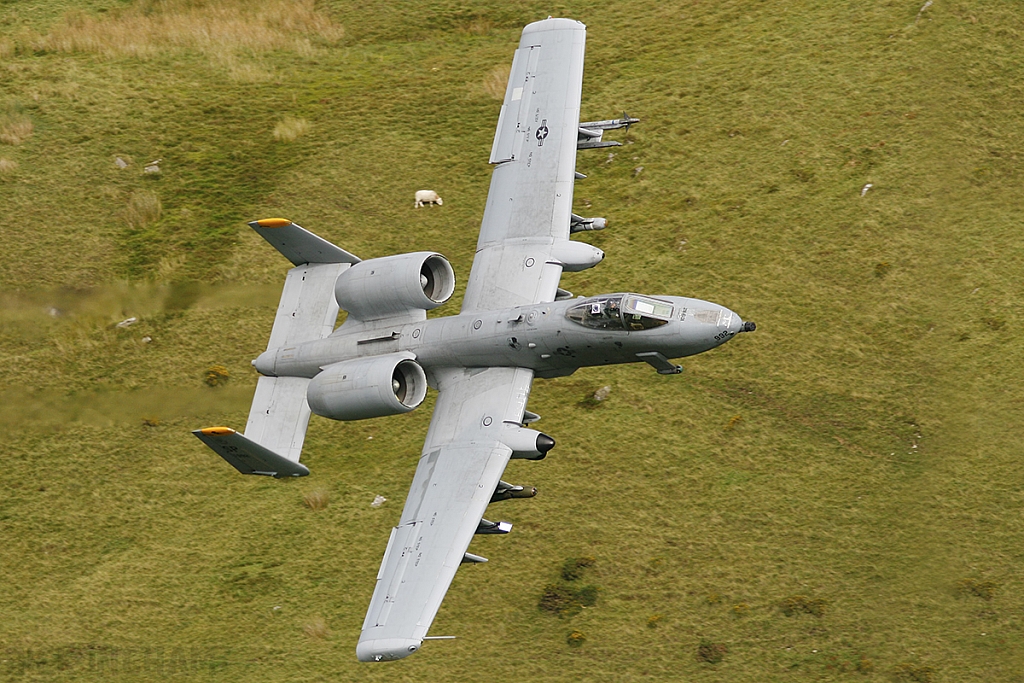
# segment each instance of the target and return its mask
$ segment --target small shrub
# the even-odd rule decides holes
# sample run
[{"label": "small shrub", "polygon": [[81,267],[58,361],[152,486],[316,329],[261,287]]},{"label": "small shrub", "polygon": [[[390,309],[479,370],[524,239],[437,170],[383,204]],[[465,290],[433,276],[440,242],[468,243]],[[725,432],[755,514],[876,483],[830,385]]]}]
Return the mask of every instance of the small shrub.
[{"label": "small shrub", "polygon": [[862,656],[857,662],[855,666],[856,670],[861,673],[870,673],[874,671],[874,665],[873,661],[867,658]]},{"label": "small shrub", "polygon": [[992,600],[999,585],[992,581],[978,581],[969,578],[960,580],[957,584],[957,588],[960,593],[967,595],[972,595],[987,600]]},{"label": "small shrub", "polygon": [[150,416],[142,418],[142,422],[143,426],[150,427],[156,427],[160,426],[161,422],[159,418],[154,416]]},{"label": "small shrub", "polygon": [[804,611],[807,613],[819,618],[824,616],[827,606],[827,601],[820,599],[812,599],[807,601],[804,606]]},{"label": "small shrub", "polygon": [[881,278],[888,274],[892,267],[890,263],[885,261],[875,264],[874,271],[876,277]]},{"label": "small shrub", "polygon": [[587,585],[575,590],[571,586],[564,583],[555,583],[547,585],[542,594],[539,604],[541,610],[553,613],[560,617],[571,617],[581,612],[584,607],[591,607],[596,605],[599,593],[599,587],[591,585]]},{"label": "small shrub", "polygon": [[697,660],[712,664],[716,664],[721,662],[728,650],[724,644],[716,643],[707,640],[703,640],[697,648]]},{"label": "small shrub", "polygon": [[920,666],[908,663],[901,663],[896,666],[894,670],[894,677],[899,681],[905,681],[915,683],[932,683],[935,679],[935,671],[932,667],[926,666]]},{"label": "small shrub", "polygon": [[312,619],[303,626],[303,630],[306,635],[312,639],[321,640],[325,638],[331,633],[326,620],[318,616]]},{"label": "small shrub", "polygon": [[325,509],[329,503],[329,492],[324,489],[315,489],[303,495],[303,502],[305,506],[311,510],[316,511]]},{"label": "small shrub", "polygon": [[583,607],[591,607],[597,604],[599,589],[596,585],[584,585],[574,592],[573,596]]},{"label": "small shrub", "polygon": [[212,387],[221,386],[227,383],[230,377],[228,369],[221,365],[215,365],[208,368],[205,373],[205,383]]},{"label": "small shrub", "polygon": [[541,610],[553,613],[560,617],[575,615],[581,611],[582,606],[575,598],[571,589],[563,584],[550,584],[543,590],[539,605]]},{"label": "small shrub", "polygon": [[567,644],[572,647],[579,647],[586,641],[586,637],[584,633],[577,630],[573,630],[567,637]]},{"label": "small shrub", "polygon": [[654,614],[649,617],[647,621],[647,627],[652,629],[657,627],[659,623],[663,620],[663,615],[659,614]]},{"label": "small shrub", "polygon": [[802,596],[792,596],[782,600],[779,604],[779,607],[783,614],[788,617],[792,616],[802,611],[803,605],[806,599]]},{"label": "small shrub", "polygon": [[824,615],[828,602],[820,598],[814,599],[810,599],[800,595],[796,595],[787,598],[780,602],[779,606],[784,615],[789,616],[793,616],[799,613],[806,613],[820,618]]},{"label": "small shrub", "polygon": [[589,584],[585,585],[579,585],[574,583],[582,577],[584,570],[594,564],[596,558],[590,557],[577,557],[564,560],[560,573],[560,581],[546,585],[539,603],[540,610],[551,612],[561,617],[572,616],[579,613],[584,607],[594,606],[597,602],[600,590],[598,586]]},{"label": "small shrub", "polygon": [[568,558],[563,564],[561,571],[561,577],[567,581],[573,581],[581,578],[585,569],[591,567],[595,561],[595,557],[585,556],[587,557]]},{"label": "small shrub", "polygon": [[273,133],[274,138],[279,141],[286,142],[292,142],[309,131],[310,125],[306,119],[287,116],[275,125]]}]

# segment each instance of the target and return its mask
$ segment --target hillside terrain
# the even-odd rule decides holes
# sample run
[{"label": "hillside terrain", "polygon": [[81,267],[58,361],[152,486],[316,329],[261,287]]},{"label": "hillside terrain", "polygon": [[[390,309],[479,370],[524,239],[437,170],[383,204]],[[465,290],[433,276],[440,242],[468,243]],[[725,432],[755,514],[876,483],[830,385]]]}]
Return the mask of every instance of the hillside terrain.
[{"label": "hillside terrain", "polygon": [[[1022,316],[1021,158],[1024,153],[1024,16],[1011,0],[576,2],[342,2],[334,0],[24,0],[0,3],[0,348],[4,479],[0,489],[0,679],[14,681],[336,681],[575,680],[1023,682],[1024,678],[1024,345],[1014,341]],[[620,291],[692,296],[717,302],[758,323],[758,332],[683,362],[685,373],[664,378],[645,365],[585,369],[569,377],[535,381],[529,407],[559,444],[545,461],[510,463],[505,480],[539,487],[537,498],[497,503],[492,516],[516,524],[508,537],[477,537],[470,549],[491,562],[461,568],[430,632],[459,638],[432,643],[402,663],[356,663],[354,649],[390,529],[398,519],[430,419],[433,397],[409,415],[343,424],[313,418],[302,457],[312,476],[288,481],[240,476],[188,432],[206,425],[244,426],[256,378],[249,361],[265,348],[288,263],[244,222],[283,215],[363,258],[430,249],[447,255],[461,280],[454,298],[434,315],[458,312],[491,176],[487,161],[509,63],[523,25],[549,15],[573,17],[589,25],[582,114],[588,121],[628,114],[641,118],[616,149],[579,152],[576,213],[609,217],[609,229],[581,237],[607,252],[599,267],[562,278],[562,287],[583,295]],[[438,190],[445,206],[414,210],[413,192]],[[224,366],[228,381],[208,386],[212,366]]]}]

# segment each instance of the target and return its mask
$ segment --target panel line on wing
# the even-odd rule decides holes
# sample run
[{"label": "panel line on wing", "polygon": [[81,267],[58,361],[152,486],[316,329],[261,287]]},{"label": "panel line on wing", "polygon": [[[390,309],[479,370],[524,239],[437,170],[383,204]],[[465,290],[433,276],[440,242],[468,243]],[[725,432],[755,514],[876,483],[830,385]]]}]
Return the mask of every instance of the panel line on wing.
[{"label": "panel line on wing", "polygon": [[396,601],[397,596],[404,581],[405,572],[413,552],[413,545],[411,541],[415,539],[419,522],[413,522],[395,528],[395,534],[392,541],[401,546],[401,554],[394,568],[380,611],[374,621],[376,626],[384,626]]}]

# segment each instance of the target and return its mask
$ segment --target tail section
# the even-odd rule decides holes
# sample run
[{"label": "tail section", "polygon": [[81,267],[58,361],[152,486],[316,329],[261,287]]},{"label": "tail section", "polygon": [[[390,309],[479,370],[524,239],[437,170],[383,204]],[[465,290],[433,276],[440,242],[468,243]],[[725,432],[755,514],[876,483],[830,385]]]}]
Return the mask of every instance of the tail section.
[{"label": "tail section", "polygon": [[[339,274],[361,259],[285,219],[271,217],[248,224],[295,265],[287,275],[267,348],[270,350],[324,338],[333,332],[339,309],[334,293],[334,286]],[[295,377],[261,377],[258,382],[244,436],[227,427],[217,427],[194,431],[195,435],[242,473],[276,476],[305,476],[309,470],[298,463],[310,415],[305,392],[310,379]]]},{"label": "tail section", "polygon": [[304,476],[309,474],[309,470],[304,466],[281,456],[227,427],[213,427],[192,431],[196,436],[243,474],[259,474],[280,478],[290,476]]},{"label": "tail section", "polygon": [[360,262],[359,258],[293,223],[290,219],[278,218],[270,218],[250,222],[249,225],[269,243],[277,249],[296,266],[305,264],[340,263],[354,264]]}]

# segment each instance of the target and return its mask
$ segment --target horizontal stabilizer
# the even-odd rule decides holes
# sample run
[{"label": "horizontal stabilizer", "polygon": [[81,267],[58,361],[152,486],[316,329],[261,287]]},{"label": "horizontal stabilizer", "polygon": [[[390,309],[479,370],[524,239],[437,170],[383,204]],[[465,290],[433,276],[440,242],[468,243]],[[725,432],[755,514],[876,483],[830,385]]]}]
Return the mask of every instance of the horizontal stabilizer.
[{"label": "horizontal stabilizer", "polygon": [[277,218],[270,218],[250,222],[249,225],[269,243],[277,249],[296,266],[311,263],[343,263],[352,264],[359,263],[361,259],[293,223],[289,219]]},{"label": "horizontal stabilizer", "polygon": [[240,472],[244,474],[258,474],[279,478],[291,476],[304,476],[309,474],[309,470],[297,462],[293,462],[254,442],[232,429],[225,427],[213,427],[192,431],[195,435]]}]

